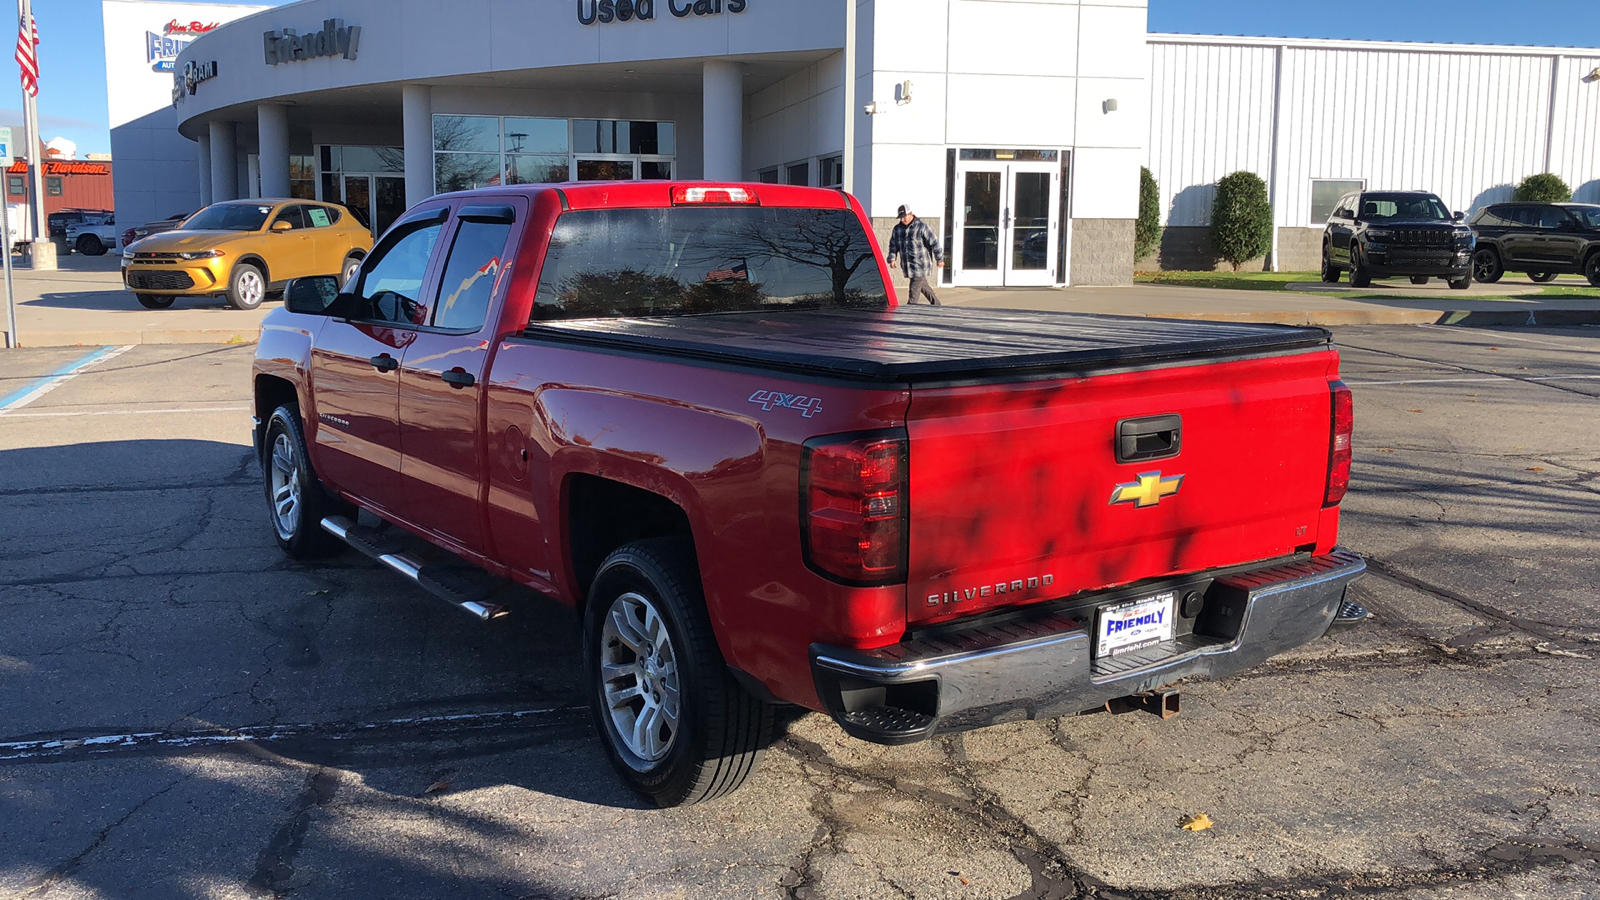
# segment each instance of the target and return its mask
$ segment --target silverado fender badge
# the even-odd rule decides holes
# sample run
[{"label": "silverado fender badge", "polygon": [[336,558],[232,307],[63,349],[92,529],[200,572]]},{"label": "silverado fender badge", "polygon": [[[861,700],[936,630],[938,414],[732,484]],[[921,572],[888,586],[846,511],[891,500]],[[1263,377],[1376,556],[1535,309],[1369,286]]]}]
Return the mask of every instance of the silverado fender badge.
[{"label": "silverado fender badge", "polygon": [[1177,494],[1186,475],[1177,475],[1163,478],[1160,471],[1139,473],[1137,481],[1116,485],[1109,504],[1134,503],[1137,509],[1158,505],[1163,498]]},{"label": "silverado fender badge", "polygon": [[753,393],[748,402],[760,405],[766,412],[775,408],[786,408],[800,411],[805,418],[810,418],[822,412],[822,402],[821,398],[782,393],[773,391],[760,390]]}]

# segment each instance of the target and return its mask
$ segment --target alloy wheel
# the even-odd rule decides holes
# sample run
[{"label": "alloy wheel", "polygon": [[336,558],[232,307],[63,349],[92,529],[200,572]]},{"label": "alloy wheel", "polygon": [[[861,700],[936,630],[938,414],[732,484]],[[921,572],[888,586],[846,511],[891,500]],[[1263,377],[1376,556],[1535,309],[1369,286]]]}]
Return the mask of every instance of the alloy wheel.
[{"label": "alloy wheel", "polygon": [[252,307],[259,304],[264,297],[265,289],[261,275],[252,269],[241,273],[237,282],[239,297],[244,304]]},{"label": "alloy wheel", "polygon": [[272,445],[270,474],[271,482],[271,510],[274,527],[281,539],[291,540],[299,527],[302,504],[302,487],[299,473],[300,469],[293,440],[289,434],[280,432]]},{"label": "alloy wheel", "polygon": [[602,626],[600,646],[600,684],[611,725],[618,739],[634,759],[628,761],[631,767],[642,771],[668,756],[679,733],[681,711],[681,686],[676,653],[664,619],[652,601],[638,593],[628,592],[617,597],[607,611]]}]

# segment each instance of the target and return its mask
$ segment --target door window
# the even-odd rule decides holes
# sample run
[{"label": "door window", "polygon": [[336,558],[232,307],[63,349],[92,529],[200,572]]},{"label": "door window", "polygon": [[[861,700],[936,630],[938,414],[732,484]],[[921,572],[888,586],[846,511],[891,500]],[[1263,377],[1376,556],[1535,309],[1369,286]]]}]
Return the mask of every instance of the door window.
[{"label": "door window", "polygon": [[1020,270],[1043,270],[1049,268],[1049,234],[1052,175],[1047,172],[1016,172],[1014,176],[1013,257],[1012,268]]},{"label": "door window", "polygon": [[462,222],[454,239],[440,284],[433,323],[435,327],[478,331],[483,326],[503,264],[506,245],[513,225],[508,222],[481,222],[468,220]]},{"label": "door window", "polygon": [[1551,231],[1560,230],[1568,226],[1571,221],[1564,210],[1553,207],[1538,208],[1539,225],[1542,229]]},{"label": "door window", "polygon": [[303,210],[303,206],[295,204],[284,207],[274,220],[274,226],[278,222],[288,222],[292,229],[302,229],[307,227],[306,221]]},{"label": "door window", "polygon": [[309,227],[316,228],[328,227],[336,223],[339,219],[338,210],[327,207],[307,205],[304,209]]},{"label": "door window", "polygon": [[963,241],[963,268],[970,270],[996,270],[999,264],[998,249],[1002,172],[969,172],[965,179],[965,217]]},{"label": "door window", "polygon": [[426,322],[426,308],[419,300],[434,245],[443,226],[443,221],[434,221],[411,227],[391,236],[373,253],[374,261],[364,267],[357,293],[358,302],[356,318],[372,321],[412,324]]}]

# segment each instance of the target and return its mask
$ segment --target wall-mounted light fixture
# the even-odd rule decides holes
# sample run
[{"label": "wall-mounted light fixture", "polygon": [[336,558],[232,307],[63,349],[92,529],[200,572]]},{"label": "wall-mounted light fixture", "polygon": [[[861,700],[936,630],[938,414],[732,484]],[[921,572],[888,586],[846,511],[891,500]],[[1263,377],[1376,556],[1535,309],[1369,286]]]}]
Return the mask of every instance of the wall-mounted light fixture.
[{"label": "wall-mounted light fixture", "polygon": [[912,98],[912,83],[909,79],[897,84],[895,92],[896,104],[901,105],[908,104]]},{"label": "wall-mounted light fixture", "polygon": [[865,115],[871,116],[879,113],[880,111],[878,103],[874,101],[864,105],[863,110]]},{"label": "wall-mounted light fixture", "polygon": [[1115,98],[1111,98],[1103,101],[1102,107],[1104,113],[1110,114],[1108,113],[1115,111],[1119,108],[1118,100]]},{"label": "wall-mounted light fixture", "polygon": [[1600,82],[1600,67],[1597,67],[1586,76],[1583,80],[1589,83]]}]

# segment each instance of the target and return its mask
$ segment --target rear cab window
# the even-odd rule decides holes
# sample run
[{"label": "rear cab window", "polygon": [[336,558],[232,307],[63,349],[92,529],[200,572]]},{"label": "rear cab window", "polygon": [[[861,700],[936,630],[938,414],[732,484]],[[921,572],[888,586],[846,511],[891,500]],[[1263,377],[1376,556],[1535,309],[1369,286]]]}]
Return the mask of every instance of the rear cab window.
[{"label": "rear cab window", "polygon": [[718,206],[568,211],[560,217],[553,228],[530,318],[531,323],[574,318],[647,317],[769,309],[888,308],[889,295],[869,239],[854,212],[846,209]]}]

